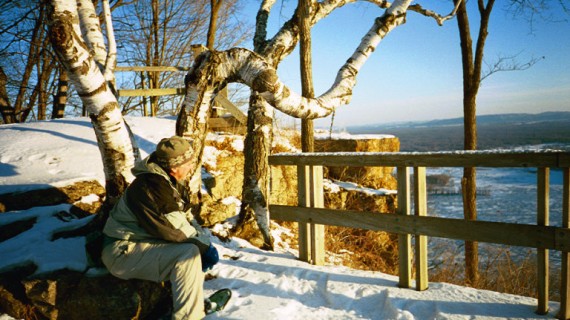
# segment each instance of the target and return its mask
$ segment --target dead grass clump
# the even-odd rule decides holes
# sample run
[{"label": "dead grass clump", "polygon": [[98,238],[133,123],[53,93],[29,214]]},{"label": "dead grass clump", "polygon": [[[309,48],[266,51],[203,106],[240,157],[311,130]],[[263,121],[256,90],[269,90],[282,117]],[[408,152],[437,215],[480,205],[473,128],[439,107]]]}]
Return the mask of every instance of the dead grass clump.
[{"label": "dead grass clump", "polygon": [[343,227],[327,226],[325,238],[326,239],[325,246],[327,251],[341,258],[342,264],[348,267],[361,270],[378,271],[389,274],[396,274],[398,265],[397,260],[398,253],[396,237],[387,233],[360,229],[349,228]]},{"label": "dead grass clump", "polygon": [[[536,298],[537,296],[537,271],[536,256],[531,249],[522,257],[514,258],[512,252],[507,248],[494,248],[480,261],[479,280],[471,287],[487,290]],[[437,267],[430,270],[430,281],[435,282],[445,282],[460,285],[465,285],[464,274],[465,276],[465,267],[463,263],[457,263],[453,257],[450,257]],[[560,297],[558,287],[560,276],[558,272],[550,271],[549,298],[552,301],[559,301]]]},{"label": "dead grass clump", "polygon": [[238,150],[236,150],[233,144],[234,142],[234,138],[230,137],[224,137],[224,139],[222,139],[208,140],[207,143],[208,145],[213,147],[221,151],[221,150],[229,152],[232,154],[234,154],[238,153]]}]

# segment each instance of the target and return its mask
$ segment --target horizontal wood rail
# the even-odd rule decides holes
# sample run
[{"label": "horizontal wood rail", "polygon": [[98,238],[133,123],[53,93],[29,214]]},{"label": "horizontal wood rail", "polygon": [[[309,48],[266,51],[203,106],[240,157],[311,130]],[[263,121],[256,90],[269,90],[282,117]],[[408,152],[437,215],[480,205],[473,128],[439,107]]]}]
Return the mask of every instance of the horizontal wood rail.
[{"label": "horizontal wood rail", "polygon": [[167,66],[117,66],[115,69],[116,72],[126,72],[130,71],[139,72],[154,72],[175,71],[189,71],[190,69],[189,67]]},{"label": "horizontal wood rail", "polygon": [[121,89],[117,90],[118,95],[121,97],[145,96],[149,97],[152,96],[157,96],[180,95],[184,95],[187,89],[183,88],[159,88],[157,89]]},{"label": "horizontal wood rail", "polygon": [[[570,319],[570,153],[557,151],[537,151],[521,152],[499,151],[455,151],[451,152],[418,152],[376,153],[372,152],[334,153],[286,153],[269,156],[269,165],[293,165],[298,167],[299,206],[269,205],[271,219],[299,222],[299,258],[314,264],[324,264],[324,225],[330,225],[398,233],[399,263],[399,286],[409,288],[412,284],[412,255],[415,255],[416,279],[416,290],[428,289],[427,254],[427,236],[459,240],[483,242],[526,247],[537,248],[537,314],[548,314],[549,250],[561,251],[560,309],[558,319]],[[537,224],[521,224],[501,222],[479,221],[427,216],[426,167],[533,167],[537,169]],[[322,166],[377,166],[397,168],[398,193],[396,214],[327,209],[323,208]],[[559,168],[563,170],[562,227],[549,226],[550,168]],[[414,171],[414,188],[412,192],[410,181],[410,166]],[[412,216],[410,200],[413,191],[414,211]],[[412,251],[412,235],[416,239]]]},{"label": "horizontal wood rail", "polygon": [[[129,97],[144,96],[148,97],[159,96],[182,95],[186,94],[186,87],[180,87],[178,88],[158,88],[136,89],[118,89],[117,93],[119,97]],[[164,66],[117,66],[115,69],[116,72],[165,72],[190,71],[190,67]],[[236,119],[241,125],[245,126],[247,123],[247,116],[236,106],[222,94],[217,94],[214,99],[214,100]]]},{"label": "horizontal wood rail", "polygon": [[305,153],[301,154],[287,153],[269,156],[270,165],[308,165],[331,166],[372,166],[395,167],[401,166],[416,167],[548,167],[555,168],[570,167],[570,153],[554,151],[536,152],[500,152],[496,151],[482,152],[473,151],[473,152],[463,151],[459,152],[400,152],[396,153],[378,152],[330,153],[326,152],[318,153]]},{"label": "horizontal wood rail", "polygon": [[570,251],[570,229],[556,227],[519,224],[485,221],[472,221],[450,218],[422,216],[407,216],[368,212],[287,206],[281,205],[271,205],[270,210],[272,219],[305,223],[312,223],[345,227],[358,228],[402,234],[415,234],[459,240],[474,241],[508,245],[549,249],[561,251]]}]

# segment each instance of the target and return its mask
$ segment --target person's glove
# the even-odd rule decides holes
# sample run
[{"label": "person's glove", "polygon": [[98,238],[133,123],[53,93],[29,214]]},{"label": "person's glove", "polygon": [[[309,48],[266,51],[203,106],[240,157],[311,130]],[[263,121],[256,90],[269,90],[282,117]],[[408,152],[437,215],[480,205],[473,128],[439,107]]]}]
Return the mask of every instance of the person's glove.
[{"label": "person's glove", "polygon": [[188,220],[194,229],[195,228],[197,233],[196,236],[189,238],[189,242],[193,243],[199,247],[201,256],[202,264],[202,268],[203,272],[210,270],[214,265],[218,263],[219,259],[218,251],[211,243],[210,236],[205,231],[198,223],[195,219]]},{"label": "person's glove", "polygon": [[202,271],[205,272],[211,269],[214,265],[218,263],[219,259],[219,257],[217,249],[212,245],[210,245],[208,249],[204,252],[206,253],[201,254],[202,266]]}]

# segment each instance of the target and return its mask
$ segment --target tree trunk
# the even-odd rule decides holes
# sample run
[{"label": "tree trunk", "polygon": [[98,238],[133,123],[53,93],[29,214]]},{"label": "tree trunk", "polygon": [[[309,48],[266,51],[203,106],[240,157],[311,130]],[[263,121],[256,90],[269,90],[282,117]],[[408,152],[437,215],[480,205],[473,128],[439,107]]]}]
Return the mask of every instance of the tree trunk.
[{"label": "tree trunk", "polygon": [[[462,57],[463,81],[464,137],[464,150],[477,150],[476,99],[481,81],[481,71],[483,60],[484,48],[488,32],[488,25],[491,12],[494,5],[495,0],[488,0],[486,7],[483,0],[478,2],[479,12],[481,16],[476,46],[474,51],[468,17],[466,1],[454,0],[455,4],[458,5],[457,18]],[[476,172],[475,168],[464,168],[464,174],[462,180],[464,218],[468,220],[477,220],[476,194]],[[473,286],[477,285],[479,279],[478,262],[478,246],[477,242],[465,241],[466,283]]]},{"label": "tree trunk", "polygon": [[251,94],[250,99],[247,126],[247,134],[244,147],[245,154],[244,169],[244,182],[242,190],[242,202],[238,222],[233,231],[236,236],[246,239],[256,246],[266,250],[273,250],[273,239],[269,231],[270,224],[268,204],[269,188],[269,169],[268,158],[270,154],[272,141],[272,128],[274,109],[256,94]]},{"label": "tree trunk", "polygon": [[[477,150],[476,109],[476,96],[471,92],[466,92],[464,102],[464,150]],[[465,168],[461,182],[463,193],[464,218],[467,220],[477,220],[476,189],[477,191],[476,176],[476,169],[472,167]],[[478,243],[473,241],[465,241],[465,252],[466,276],[467,284],[473,286],[477,286],[479,279]]]},{"label": "tree trunk", "polygon": [[106,184],[106,198],[103,213],[99,218],[104,221],[109,210],[133,178],[130,170],[137,159],[128,128],[118,107],[117,99],[109,87],[98,65],[90,55],[87,47],[80,41],[81,35],[75,33],[79,28],[73,25],[78,23],[77,9],[73,1],[52,0],[50,4],[49,33],[50,41],[58,58],[69,77],[85,107],[90,114],[101,153],[105,172]]},{"label": "tree trunk", "polygon": [[[153,50],[152,61],[151,66],[159,66],[159,4],[158,0],[152,0],[152,11],[153,15],[152,22],[152,33],[151,38],[152,36],[154,46]],[[150,83],[150,87],[154,89],[159,89],[159,72],[151,72],[149,77]],[[156,118],[158,109],[158,96],[150,96],[151,110],[151,116]]]},{"label": "tree trunk", "polygon": [[214,50],[215,41],[215,37],[217,29],[217,22],[219,10],[221,6],[222,2],[222,0],[210,0],[210,19],[207,36],[207,42],[206,47],[210,50]]},{"label": "tree trunk", "polygon": [[7,77],[2,67],[0,65],[0,111],[2,115],[4,124],[8,124],[15,123],[16,119],[14,109],[10,104],[10,101],[8,96],[6,87],[7,83]]},{"label": "tree trunk", "polygon": [[40,59],[39,55],[41,50],[42,40],[44,36],[45,16],[45,6],[40,2],[39,8],[38,19],[37,19],[33,30],[29,48],[28,57],[20,85],[20,88],[16,97],[16,100],[14,104],[14,113],[16,122],[23,122],[26,120],[25,113],[23,109],[26,101],[26,97],[28,85],[33,72],[33,67]]},{"label": "tree trunk", "polygon": [[[299,34],[299,13],[291,20],[286,22],[275,38],[269,41],[265,41],[268,14],[274,1],[264,1],[258,13],[254,41],[255,52],[264,57],[268,64],[264,72],[256,73],[255,80],[248,82],[253,91],[248,112],[248,131],[246,136],[244,152],[247,156],[251,154],[253,163],[245,162],[244,167],[244,186],[242,192],[242,204],[238,224],[235,229],[238,235],[249,240],[246,230],[258,228],[263,235],[269,235],[269,215],[266,189],[263,182],[269,181],[269,168],[267,164],[268,148],[271,144],[272,122],[273,115],[265,105],[258,105],[259,95],[272,106],[290,115],[304,119],[312,119],[329,115],[337,106],[348,103],[355,83],[355,78],[360,68],[381,40],[394,28],[403,23],[409,1],[401,1],[393,5],[382,17],[378,18],[353,55],[339,71],[333,87],[318,99],[299,96],[278,81],[275,71],[269,70],[267,67],[275,68],[295,47]],[[315,22],[329,13],[326,8],[318,7],[324,10],[314,10],[305,14],[310,16],[305,21],[310,29],[310,21]],[[313,130],[310,123],[303,124],[306,139],[311,140],[306,142],[307,148],[311,148],[312,138],[308,132]],[[272,248],[272,244],[267,243],[269,236],[265,236],[263,245],[255,236],[252,241],[267,248]]]},{"label": "tree trunk", "polygon": [[65,111],[65,107],[67,103],[68,85],[69,77],[68,79],[67,73],[64,69],[60,67],[59,74],[59,79],[57,87],[57,93],[53,100],[52,119],[59,119],[64,118]]},{"label": "tree trunk", "polygon": [[[302,88],[302,95],[307,98],[314,98],[314,91],[312,79],[312,62],[311,55],[312,51],[311,46],[311,31],[309,19],[311,10],[311,0],[299,0],[298,8],[299,12],[300,38],[300,69]],[[302,119],[301,126],[301,132],[302,152],[314,152],[314,129],[313,120],[307,119]]]}]

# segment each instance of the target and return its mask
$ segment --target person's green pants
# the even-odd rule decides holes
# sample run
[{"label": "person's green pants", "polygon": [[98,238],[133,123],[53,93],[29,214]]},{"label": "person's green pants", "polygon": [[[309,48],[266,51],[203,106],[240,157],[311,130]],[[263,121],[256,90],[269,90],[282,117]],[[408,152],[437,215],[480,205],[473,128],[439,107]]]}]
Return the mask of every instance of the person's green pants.
[{"label": "person's green pants", "polygon": [[170,281],[172,286],[173,300],[173,308],[172,319],[201,319],[205,316],[203,290],[204,274],[202,270],[200,255],[198,247],[190,243],[156,243],[140,241],[118,240],[107,245],[103,250],[102,255],[103,262],[111,274],[122,279],[137,279],[148,280],[157,282]]}]

